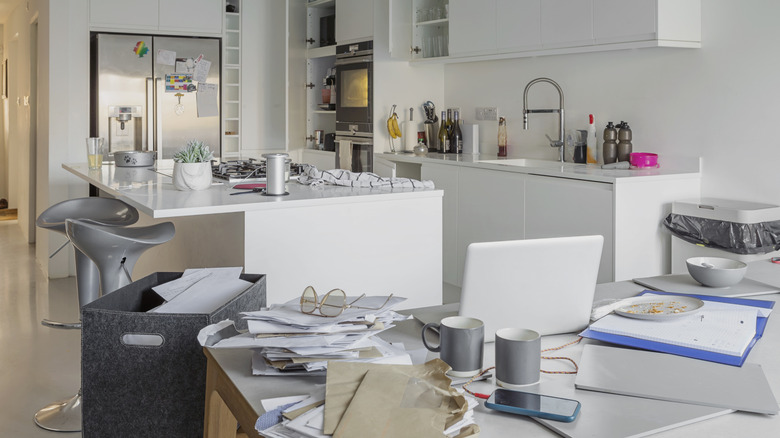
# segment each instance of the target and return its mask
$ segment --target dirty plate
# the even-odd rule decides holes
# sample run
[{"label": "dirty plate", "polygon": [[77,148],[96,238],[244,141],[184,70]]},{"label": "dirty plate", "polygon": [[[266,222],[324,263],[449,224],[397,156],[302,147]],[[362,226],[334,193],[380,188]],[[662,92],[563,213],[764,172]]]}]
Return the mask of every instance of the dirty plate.
[{"label": "dirty plate", "polygon": [[646,296],[633,299],[630,302],[615,309],[615,313],[622,316],[631,318],[649,320],[660,320],[679,317],[692,314],[698,311],[704,304],[702,300],[695,298],[683,296]]}]

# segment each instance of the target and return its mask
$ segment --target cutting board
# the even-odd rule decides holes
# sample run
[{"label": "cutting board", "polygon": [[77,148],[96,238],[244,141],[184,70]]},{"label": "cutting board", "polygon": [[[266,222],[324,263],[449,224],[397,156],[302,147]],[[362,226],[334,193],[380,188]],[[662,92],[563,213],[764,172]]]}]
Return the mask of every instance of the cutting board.
[{"label": "cutting board", "polygon": [[660,291],[714,296],[731,297],[742,297],[771,294],[780,292],[777,287],[762,283],[751,279],[745,278],[739,283],[733,286],[724,288],[715,288],[704,286],[699,283],[687,274],[674,274],[633,279],[634,282],[648,288]]}]

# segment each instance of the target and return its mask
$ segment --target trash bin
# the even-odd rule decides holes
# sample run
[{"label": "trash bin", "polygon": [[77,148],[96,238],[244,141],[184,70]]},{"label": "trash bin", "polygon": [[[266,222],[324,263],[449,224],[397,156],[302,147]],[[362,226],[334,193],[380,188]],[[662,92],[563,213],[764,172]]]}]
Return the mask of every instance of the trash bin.
[{"label": "trash bin", "polygon": [[703,198],[699,200],[675,201],[672,206],[672,212],[662,223],[672,234],[671,256],[672,262],[672,273],[686,273],[687,269],[685,261],[691,257],[703,256],[728,258],[745,262],[780,256],[780,206],[768,204],[712,198]]}]

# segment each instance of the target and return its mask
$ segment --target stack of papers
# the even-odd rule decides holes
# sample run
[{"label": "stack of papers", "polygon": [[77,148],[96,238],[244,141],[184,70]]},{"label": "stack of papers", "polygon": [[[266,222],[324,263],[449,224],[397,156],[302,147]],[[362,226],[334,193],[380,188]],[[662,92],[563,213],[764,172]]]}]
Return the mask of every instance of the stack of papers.
[{"label": "stack of papers", "polygon": [[233,299],[252,286],[252,283],[239,278],[242,272],[243,267],[187,269],[180,278],[151,288],[164,299],[165,303],[148,311],[155,313],[185,313],[189,314],[210,313]]},{"label": "stack of papers", "polygon": [[[394,326],[393,322],[410,318],[391,310],[406,299],[401,297],[393,297],[388,301],[386,296],[362,297],[356,305],[368,308],[377,308],[388,302],[379,310],[348,308],[335,318],[301,313],[299,298],[283,304],[274,305],[266,310],[242,313],[248,325],[248,332],[224,339],[215,344],[213,348],[253,348],[253,374],[258,375],[324,375],[329,361],[343,360],[403,364],[411,364],[411,359],[402,346],[394,346],[374,336]],[[352,302],[358,297],[348,297],[346,302]]]},{"label": "stack of papers", "polygon": [[[292,399],[288,398],[264,402],[267,413],[259,418],[255,428],[264,436],[275,438],[322,438],[330,436],[356,437],[375,436],[412,436],[420,438],[439,438],[443,436],[464,438],[477,436],[480,428],[474,423],[473,410],[478,404],[475,399],[450,386],[450,380],[445,374],[449,367],[441,360],[435,359],[423,365],[387,365],[341,362],[333,363],[329,371],[325,390],[319,388],[313,394],[300,398],[297,404],[286,404]],[[274,414],[270,410],[281,405],[279,424],[272,425]]]}]

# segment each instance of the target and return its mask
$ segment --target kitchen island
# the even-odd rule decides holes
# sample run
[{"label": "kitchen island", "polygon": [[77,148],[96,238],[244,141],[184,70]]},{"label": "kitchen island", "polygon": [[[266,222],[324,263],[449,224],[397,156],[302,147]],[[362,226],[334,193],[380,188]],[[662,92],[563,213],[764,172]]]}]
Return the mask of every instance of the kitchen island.
[{"label": "kitchen island", "polygon": [[328,186],[309,187],[292,180],[286,185],[289,195],[272,197],[254,193],[230,195],[238,191],[223,183],[215,183],[208,189],[200,191],[179,191],[172,185],[172,169],[158,162],[157,168],[130,168],[104,164],[100,170],[89,170],[86,164],[63,164],[64,169],[97,188],[104,194],[123,200],[143,213],[138,226],[172,220],[176,227],[176,235],[170,243],[150,249],[140,259],[133,274],[135,279],[156,271],[180,271],[186,268],[227,266],[243,266],[246,273],[267,274],[267,299],[269,304],[297,298],[309,284],[322,294],[339,287],[349,295],[374,295],[391,293],[409,298],[405,305],[409,307],[442,304],[442,191],[433,189],[378,189]]}]

